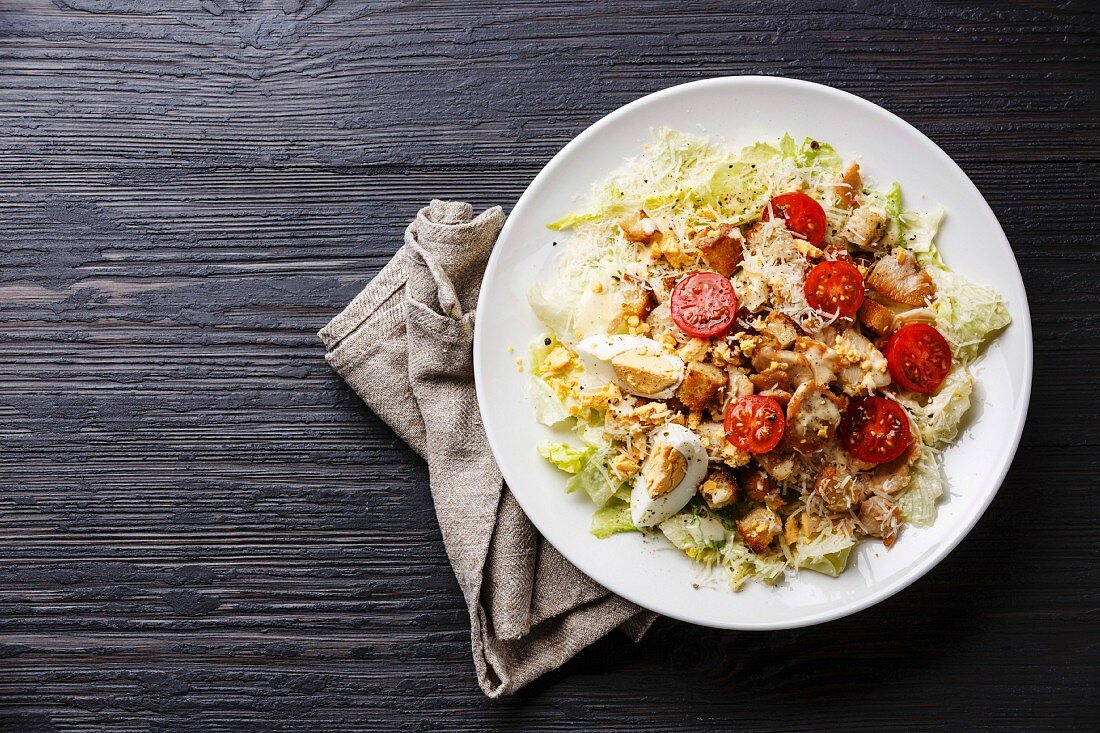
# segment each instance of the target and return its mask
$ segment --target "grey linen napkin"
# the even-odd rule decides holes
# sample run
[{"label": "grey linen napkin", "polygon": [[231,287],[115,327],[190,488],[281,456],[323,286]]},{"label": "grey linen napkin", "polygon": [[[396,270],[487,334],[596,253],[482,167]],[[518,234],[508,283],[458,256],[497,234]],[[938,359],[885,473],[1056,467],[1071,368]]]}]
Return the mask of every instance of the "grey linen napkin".
[{"label": "grey linen napkin", "polygon": [[505,219],[499,206],[474,217],[471,204],[433,200],[408,227],[403,247],[346,309],[318,333],[327,350],[326,360],[382,419],[428,463],[431,492],[446,549],[469,610],[474,662],[480,686],[490,698],[509,694],[566,661],[617,626],[637,642],[656,616],[616,596],[580,572],[539,535],[504,484],[486,440],[475,396],[472,365],[474,311],[486,262]]}]

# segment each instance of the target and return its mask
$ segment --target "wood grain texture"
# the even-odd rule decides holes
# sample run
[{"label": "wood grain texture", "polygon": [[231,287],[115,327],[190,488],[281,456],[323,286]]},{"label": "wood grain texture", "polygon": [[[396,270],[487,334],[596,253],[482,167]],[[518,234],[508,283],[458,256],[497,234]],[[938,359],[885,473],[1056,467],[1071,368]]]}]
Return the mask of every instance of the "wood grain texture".
[{"label": "wood grain texture", "polygon": [[[1093,2],[707,2],[358,3],[342,0],[6,0],[0,4],[0,575],[0,729],[14,731],[826,730],[1093,730],[1100,717],[1097,637],[1100,443],[1097,436],[1100,331],[1097,181],[1100,177],[1100,20]],[[1036,342],[1035,389],[1023,446],[997,499],[972,535],[926,578],[876,608],[820,627],[775,633],[722,633],[662,620],[639,646],[612,636],[513,699],[491,704],[478,692],[469,656],[468,622],[435,525],[424,466],[328,369],[315,333],[397,249],[405,222],[432,196],[508,206],[559,147],[602,115],[647,92],[697,78],[743,73],[798,76],[863,95],[917,125],[961,164],[993,206],[1013,244],[1030,295]]]}]

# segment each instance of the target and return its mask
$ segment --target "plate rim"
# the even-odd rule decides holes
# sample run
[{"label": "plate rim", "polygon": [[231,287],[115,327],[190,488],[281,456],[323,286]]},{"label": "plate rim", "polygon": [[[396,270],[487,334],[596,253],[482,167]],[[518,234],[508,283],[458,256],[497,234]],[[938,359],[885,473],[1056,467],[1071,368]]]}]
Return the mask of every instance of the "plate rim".
[{"label": "plate rim", "polygon": [[[539,519],[530,514],[519,495],[513,494],[525,514],[542,536],[581,572],[611,592],[640,607],[670,618],[704,627],[745,631],[764,631],[800,628],[824,623],[855,614],[879,603],[907,588],[932,570],[968,536],[999,492],[1017,454],[1029,411],[1032,390],[1034,347],[1030,308],[1026,290],[1015,252],[998,218],[981,192],[962,168],[934,141],[910,123],[886,109],[853,93],[823,84],[790,77],[759,75],[731,75],[703,79],[675,85],[638,97],[603,116],[576,135],[551,158],[528,184],[511,209],[513,213],[543,178],[548,177],[563,163],[569,152],[635,109],[690,88],[727,85],[768,86],[808,89],[843,99],[904,128],[930,146],[939,159],[939,163],[953,169],[984,205],[1011,253],[1012,272],[1023,296],[1019,305],[1024,318],[1008,326],[1022,328],[1025,344],[1021,404],[1011,436],[1010,447],[993,483],[993,489],[985,496],[977,510],[959,531],[935,546],[912,570],[855,600],[808,614],[804,617],[773,622],[738,623],[699,619],[673,609],[657,609],[615,579],[608,582],[590,575],[572,551],[561,548],[550,540]],[[484,337],[484,319],[474,317],[473,364],[476,398],[487,441],[506,484],[512,484],[498,456],[502,453],[495,447],[494,430],[486,419],[486,393],[479,344]],[[476,312],[481,312],[487,290],[486,285],[495,274],[501,259],[501,249],[495,245],[486,265],[479,292]],[[515,220],[510,213],[498,237],[498,242],[509,233]]]}]

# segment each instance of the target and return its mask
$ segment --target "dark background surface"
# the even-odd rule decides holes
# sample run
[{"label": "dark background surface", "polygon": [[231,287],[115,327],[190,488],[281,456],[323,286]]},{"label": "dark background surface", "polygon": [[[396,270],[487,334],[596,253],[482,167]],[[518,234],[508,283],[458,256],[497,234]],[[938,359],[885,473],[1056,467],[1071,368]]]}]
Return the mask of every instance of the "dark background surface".
[{"label": "dark background surface", "polygon": [[[1100,20],[1092,2],[936,3],[842,2],[648,3],[372,3],[319,0],[2,0],[0,9],[0,718],[3,731],[290,730],[884,730],[1095,730],[1098,718],[1098,399],[1098,105]],[[475,685],[464,606],[440,541],[422,464],[326,366],[315,332],[388,260],[413,212],[435,195],[509,207],[544,163],[586,125],[637,96],[684,81],[741,73],[795,76],[836,86],[872,100],[915,124],[955,158],[987,197],[1012,242],[1031,298],[1037,363],[1031,413],[1013,469],[983,521],[943,563],[906,591],[870,610],[823,626],[777,633],[723,633],[662,620],[637,647],[615,634],[510,700],[487,702]]]}]

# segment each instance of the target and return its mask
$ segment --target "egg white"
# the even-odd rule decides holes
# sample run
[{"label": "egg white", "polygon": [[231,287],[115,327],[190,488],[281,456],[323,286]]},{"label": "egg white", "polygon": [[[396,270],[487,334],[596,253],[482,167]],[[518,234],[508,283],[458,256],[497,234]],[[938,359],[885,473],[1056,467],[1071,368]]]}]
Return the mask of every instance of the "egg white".
[{"label": "egg white", "polygon": [[653,458],[647,458],[635,479],[631,494],[631,515],[634,525],[641,528],[654,526],[680,511],[692,498],[705,477],[708,466],[708,457],[700,439],[694,432],[680,425],[670,424],[652,430],[649,437],[650,446],[663,442],[669,443],[685,457],[688,468],[683,479],[670,491],[656,498],[651,497],[645,481],[646,467]]}]

